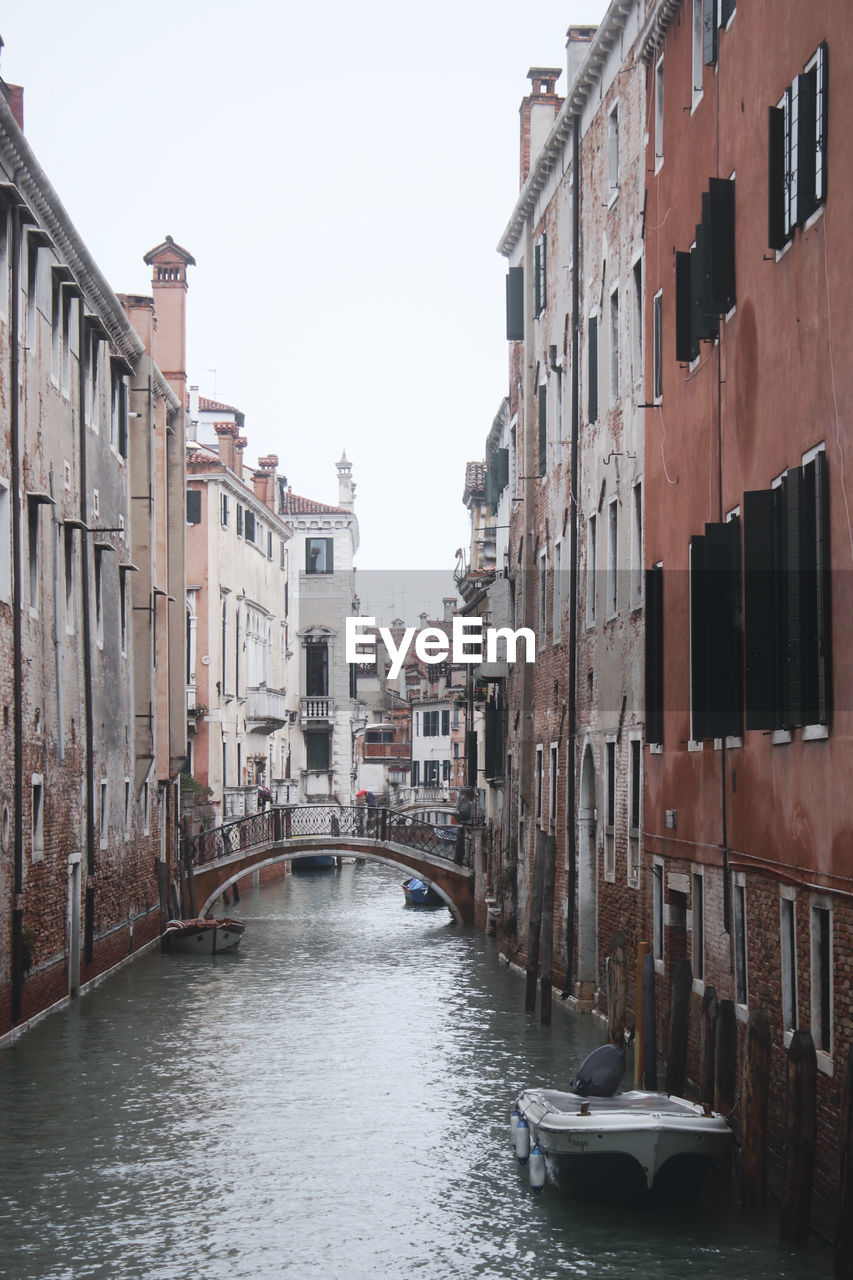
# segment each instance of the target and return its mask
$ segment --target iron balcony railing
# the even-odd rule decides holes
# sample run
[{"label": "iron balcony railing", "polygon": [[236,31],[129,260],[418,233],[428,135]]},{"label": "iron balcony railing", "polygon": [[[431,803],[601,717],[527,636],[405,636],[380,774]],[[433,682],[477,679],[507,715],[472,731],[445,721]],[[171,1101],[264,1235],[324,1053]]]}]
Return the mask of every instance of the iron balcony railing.
[{"label": "iron balcony railing", "polygon": [[441,826],[423,822],[417,817],[387,808],[359,805],[312,804],[293,806],[275,806],[197,834],[184,840],[184,857],[188,864],[197,866],[227,858],[266,845],[309,837],[355,837],[374,840],[378,843],[397,843],[417,851],[443,858],[470,869],[473,864],[473,847],[470,830],[461,825]]}]

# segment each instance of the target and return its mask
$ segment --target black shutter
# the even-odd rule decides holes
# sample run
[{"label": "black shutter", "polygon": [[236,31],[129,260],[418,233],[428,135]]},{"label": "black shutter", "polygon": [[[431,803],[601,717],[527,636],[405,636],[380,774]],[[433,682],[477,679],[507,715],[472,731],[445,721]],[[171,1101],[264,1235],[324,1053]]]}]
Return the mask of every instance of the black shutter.
[{"label": "black shutter", "polygon": [[591,316],[588,322],[588,421],[592,423],[598,420],[598,351],[597,328],[597,317]]},{"label": "black shutter", "polygon": [[805,222],[817,206],[815,195],[815,169],[817,134],[816,103],[817,73],[816,68],[797,77],[798,95],[798,135],[797,158],[798,171],[796,220],[801,224]]},{"label": "black shutter", "polygon": [[485,775],[487,779],[499,777],[501,769],[502,751],[499,739],[499,731],[498,709],[493,701],[489,700],[485,704]]},{"label": "black shutter", "polygon": [[769,138],[768,165],[768,243],[770,248],[781,251],[787,240],[785,229],[785,180],[786,170],[784,109],[771,106],[768,117],[768,134]]},{"label": "black shutter", "polygon": [[187,523],[192,524],[201,524],[201,490],[187,490],[186,497],[187,512],[186,517]]},{"label": "black shutter", "polygon": [[494,475],[493,456],[488,461],[486,468],[485,501],[490,512],[494,514],[497,502],[497,497],[494,488]]},{"label": "black shutter", "polygon": [[735,281],[735,185],[733,180],[711,178],[709,190],[710,250],[710,270],[714,310],[716,314],[726,314],[735,304],[736,298]]},{"label": "black shutter", "polygon": [[703,56],[705,65],[714,65],[717,60],[717,5],[716,0],[703,0]]},{"label": "black shutter", "polygon": [[509,452],[508,448],[500,448],[495,451],[494,457],[496,458],[496,479],[498,490],[498,494],[507,486],[509,479]]},{"label": "black shutter", "polygon": [[778,704],[777,587],[776,534],[777,490],[744,492],[744,615],[745,637],[746,729],[772,730],[780,727],[781,719]]},{"label": "black shutter", "polygon": [[802,603],[801,598],[801,535],[802,507],[801,498],[802,474],[799,466],[788,471],[782,482],[782,517],[784,554],[784,608],[783,619],[784,659],[785,727],[803,724],[801,656]]},{"label": "black shutter", "polygon": [[658,293],[653,299],[653,355],[654,359],[653,376],[653,393],[655,398],[661,397],[663,388],[662,379],[662,294]]},{"label": "black shutter", "polygon": [[720,25],[725,27],[735,10],[736,4],[736,0],[720,0]]},{"label": "black shutter", "polygon": [[523,267],[510,267],[508,273],[506,281],[506,311],[507,339],[511,341],[524,340],[524,274]]},{"label": "black shutter", "polygon": [[816,150],[815,195],[816,202],[820,203],[825,200],[827,184],[828,136],[828,45],[824,42],[819,47],[817,54],[817,67],[816,86],[817,90],[816,113]]},{"label": "black shutter", "polygon": [[831,690],[828,529],[828,497],[825,453],[821,452],[803,468],[800,490],[800,632],[802,720],[804,724],[828,723],[831,716]]},{"label": "black shutter", "polygon": [[698,343],[694,349],[692,315],[691,290],[691,254],[687,252],[675,252],[675,292],[676,314],[675,334],[676,342],[676,360],[680,363],[690,363],[698,353]]},{"label": "black shutter", "polygon": [[118,433],[118,447],[120,456],[126,459],[128,455],[128,390],[126,382],[122,379],[119,383],[119,410]]},{"label": "black shutter", "polygon": [[538,387],[538,468],[540,476],[545,475],[547,467],[547,385],[543,384]]},{"label": "black shutter", "polygon": [[546,237],[544,233],[534,247],[534,291],[535,295],[534,302],[535,315],[537,319],[545,309],[546,303]]},{"label": "black shutter", "polygon": [[829,514],[829,493],[826,452],[816,454],[814,479],[815,489],[814,509],[815,513],[816,598],[817,677],[816,701],[817,723],[828,724],[832,718],[832,678],[831,645]]},{"label": "black shutter", "polygon": [[740,735],[743,723],[742,702],[742,642],[739,618],[739,519],[735,518],[723,523],[706,524],[704,543],[706,702],[705,736],[716,738]]},{"label": "black shutter", "polygon": [[704,536],[694,536],[690,542],[690,664],[691,686],[691,738],[699,742],[709,735],[706,727],[707,715],[707,671],[706,650],[707,622],[705,610],[706,598]]},{"label": "black shutter", "polygon": [[710,193],[702,192],[702,221],[695,227],[696,243],[691,252],[691,282],[693,342],[697,352],[700,340],[716,337],[718,326],[714,306],[711,282]]},{"label": "black shutter", "polygon": [[645,576],[645,734],[647,743],[663,743],[663,676],[664,672],[663,653],[663,570],[660,565],[647,570]]},{"label": "black shutter", "polygon": [[467,777],[467,785],[476,788],[478,784],[477,779],[478,740],[476,731],[472,730],[466,730],[466,755]]}]

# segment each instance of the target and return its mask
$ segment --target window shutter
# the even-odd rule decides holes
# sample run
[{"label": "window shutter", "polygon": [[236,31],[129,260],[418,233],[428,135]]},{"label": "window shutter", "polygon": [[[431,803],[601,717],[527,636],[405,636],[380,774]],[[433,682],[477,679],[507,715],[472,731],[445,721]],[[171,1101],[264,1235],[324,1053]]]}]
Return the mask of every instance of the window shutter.
[{"label": "window shutter", "polygon": [[800,497],[800,531],[801,681],[802,717],[805,724],[828,723],[831,718],[831,683],[829,598],[828,491],[825,452],[820,452],[803,468]]},{"label": "window shutter", "polygon": [[245,535],[246,541],[254,543],[255,539],[255,517],[253,511],[245,510]]},{"label": "window shutter", "polygon": [[507,339],[511,341],[521,341],[524,337],[524,274],[523,267],[510,267],[508,273],[506,281],[506,309]]},{"label": "window shutter", "polygon": [[546,304],[546,236],[544,232],[534,247],[534,270],[535,314],[537,318],[545,310]]},{"label": "window shutter", "polygon": [[597,421],[598,417],[598,356],[597,317],[592,315],[589,319],[588,342],[588,421],[592,423]]},{"label": "window shutter", "polygon": [[768,246],[775,250],[781,250],[786,242],[785,211],[786,172],[785,157],[785,111],[781,108],[770,107],[769,112],[768,134],[769,138],[768,167]]},{"label": "window shutter", "polygon": [[118,433],[118,448],[120,456],[126,459],[128,455],[128,390],[126,382],[122,379],[119,383],[119,410]]},{"label": "window shutter", "polygon": [[735,0],[721,0],[720,7],[720,25],[725,27],[734,11],[736,6]]},{"label": "window shutter", "polygon": [[802,724],[801,653],[801,542],[800,538],[802,473],[798,466],[788,472],[782,481],[782,513],[784,548],[784,601],[783,624],[785,670],[784,677],[785,714],[783,723],[786,727]]},{"label": "window shutter", "polygon": [[663,743],[663,675],[664,671],[663,656],[663,570],[661,566],[646,570],[645,625],[645,732],[647,743]]},{"label": "window shutter", "polygon": [[826,452],[819,452],[815,459],[815,533],[816,583],[817,693],[817,723],[828,724],[832,718],[831,616],[830,609],[829,491]]},{"label": "window shutter", "polygon": [[772,730],[781,726],[778,698],[777,569],[776,552],[777,490],[745,492],[743,501],[744,523],[744,592],[746,729]]},{"label": "window shutter", "polygon": [[466,730],[466,754],[467,776],[467,785],[476,788],[477,781],[478,740],[476,731],[472,730]]},{"label": "window shutter", "polygon": [[187,490],[186,496],[187,512],[186,519],[189,524],[201,524],[201,490]]},{"label": "window shutter", "polygon": [[242,536],[243,532],[243,509],[242,505],[238,503],[236,507],[236,532],[238,536]]},{"label": "window shutter", "polygon": [[704,556],[706,642],[705,650],[706,674],[705,735],[716,738],[741,734],[743,724],[741,667],[742,663],[741,631],[739,621],[739,562],[740,520],[735,518],[723,523],[705,524]]},{"label": "window shutter", "polygon": [[816,66],[816,96],[815,177],[815,198],[817,205],[826,199],[828,120],[828,45],[824,42],[818,48]]},{"label": "window shutter", "polygon": [[787,127],[786,145],[787,149],[787,186],[786,231],[790,233],[797,221],[799,206],[799,79],[798,77],[786,91]]},{"label": "window shutter", "polygon": [[661,397],[663,389],[662,378],[662,294],[657,294],[653,301],[653,315],[654,319],[653,332],[653,355],[654,359],[653,370],[653,393],[655,398]]},{"label": "window shutter", "polygon": [[695,229],[696,242],[691,254],[691,276],[693,340],[698,355],[699,340],[716,337],[718,329],[717,316],[714,310],[711,273],[710,192],[702,192],[702,219]]},{"label": "window shutter", "polygon": [[547,467],[547,384],[541,384],[538,389],[538,456],[539,476],[545,475]]},{"label": "window shutter", "polygon": [[497,484],[498,494],[506,487],[509,481],[509,452],[508,448],[500,448],[495,451]]},{"label": "window shutter", "polygon": [[704,0],[703,7],[703,52],[705,65],[714,65],[717,60],[717,5],[716,0]]},{"label": "window shutter", "polygon": [[694,344],[692,320],[691,285],[691,254],[687,252],[675,252],[675,286],[676,320],[675,330],[676,346],[676,360],[680,363],[690,363],[698,353],[698,344]]},{"label": "window shutter", "polygon": [[709,186],[710,264],[714,311],[717,315],[727,313],[735,304],[736,298],[735,281],[735,185],[733,180],[711,178]]},{"label": "window shutter", "polygon": [[700,741],[709,735],[706,728],[706,709],[707,705],[706,686],[706,648],[707,622],[705,612],[705,577],[704,536],[694,536],[690,542],[690,623],[691,721],[691,739]]},{"label": "window shutter", "polygon": [[796,219],[801,224],[805,222],[817,206],[815,195],[815,165],[817,134],[816,129],[816,69],[796,77],[798,109],[797,182],[797,198]]}]

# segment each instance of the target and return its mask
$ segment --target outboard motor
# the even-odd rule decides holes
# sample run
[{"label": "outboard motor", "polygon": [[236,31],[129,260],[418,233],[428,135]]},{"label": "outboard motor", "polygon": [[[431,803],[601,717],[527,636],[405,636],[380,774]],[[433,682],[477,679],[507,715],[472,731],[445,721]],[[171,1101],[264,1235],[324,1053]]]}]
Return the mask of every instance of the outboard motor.
[{"label": "outboard motor", "polygon": [[626,1064],[626,1050],[607,1043],[593,1051],[582,1063],[575,1079],[570,1085],[571,1091],[581,1096],[610,1097],[614,1095],[623,1078]]}]

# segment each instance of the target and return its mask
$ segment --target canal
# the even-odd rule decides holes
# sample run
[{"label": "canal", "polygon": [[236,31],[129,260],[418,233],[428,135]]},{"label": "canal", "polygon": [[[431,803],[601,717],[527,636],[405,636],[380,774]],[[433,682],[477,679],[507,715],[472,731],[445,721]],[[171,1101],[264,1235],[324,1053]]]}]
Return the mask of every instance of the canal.
[{"label": "canal", "polygon": [[0,1275],[11,1280],[261,1280],[268,1278],[478,1277],[546,1280],[551,1277],[719,1277],[829,1277],[832,1257],[820,1243],[798,1256],[779,1250],[773,1211],[754,1221],[734,1210],[728,1184],[718,1179],[700,1207],[674,1216],[617,1210],[567,1200],[550,1186],[535,1199],[510,1151],[509,1110],[514,1095],[527,1083],[567,1084],[574,1066],[603,1039],[598,1025],[557,1005],[549,1029],[523,1014],[523,979],[498,962],[493,940],[451,924],[448,911],[414,911],[403,906],[401,873],[371,863],[307,873],[243,896],[238,913],[250,924],[239,952],[213,959],[149,953],[0,1053]]}]

